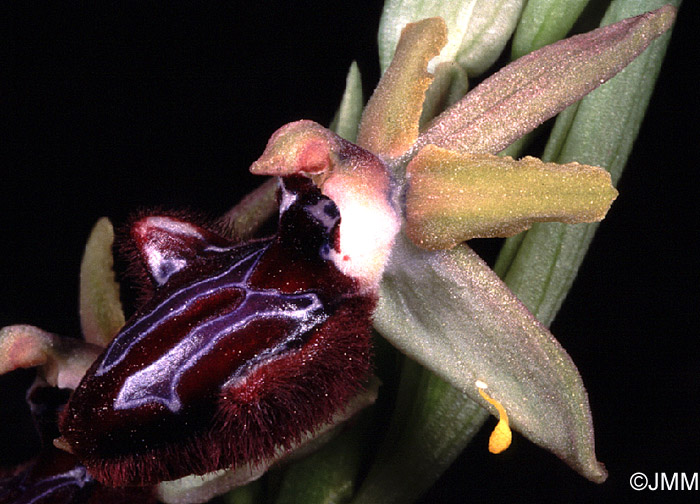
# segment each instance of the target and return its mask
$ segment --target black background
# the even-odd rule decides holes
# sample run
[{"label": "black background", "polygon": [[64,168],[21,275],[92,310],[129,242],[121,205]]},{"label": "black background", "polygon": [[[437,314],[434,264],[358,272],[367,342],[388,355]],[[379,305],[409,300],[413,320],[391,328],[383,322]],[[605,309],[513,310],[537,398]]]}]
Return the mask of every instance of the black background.
[{"label": "black background", "polygon": [[[2,178],[0,184],[0,325],[30,323],[59,334],[78,334],[77,283],[82,247],[93,223],[104,214],[119,222],[133,210],[141,207],[195,208],[218,216],[258,182],[246,169],[260,155],[270,134],[286,122],[306,117],[327,124],[335,111],[351,60],[358,59],[367,93],[378,80],[375,35],[382,2],[296,2],[201,3],[141,2],[128,6],[117,2],[85,3],[23,2],[21,8],[6,12],[2,89]],[[683,7],[648,114],[619,189],[620,195],[600,230],[571,293],[551,329],[577,364],[588,390],[596,428],[598,456],[611,473],[608,482],[600,486],[587,482],[551,455],[516,435],[512,449],[496,459],[485,450],[487,432],[482,433],[431,491],[424,502],[479,502],[504,500],[605,501],[638,499],[627,483],[633,472],[700,472],[698,312],[698,174],[698,98],[693,75],[700,57],[693,33],[693,0]],[[4,445],[9,433],[18,447],[27,446],[19,426],[8,423],[5,410],[0,418]],[[6,402],[14,396],[5,379],[0,394]],[[2,453],[10,460],[17,456],[10,448]]]}]

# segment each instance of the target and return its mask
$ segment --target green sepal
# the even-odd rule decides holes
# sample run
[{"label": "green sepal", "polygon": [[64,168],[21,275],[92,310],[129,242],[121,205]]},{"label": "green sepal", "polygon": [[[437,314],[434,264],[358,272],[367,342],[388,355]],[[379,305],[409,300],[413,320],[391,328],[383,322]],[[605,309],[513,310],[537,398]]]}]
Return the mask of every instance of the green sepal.
[{"label": "green sepal", "polygon": [[105,347],[109,344],[125,323],[125,318],[120,299],[119,285],[114,279],[112,247],[114,240],[114,233],[112,223],[106,218],[101,218],[94,226],[88,239],[80,267],[80,278],[79,307],[81,327],[85,341]]},{"label": "green sepal", "polygon": [[615,75],[634,59],[656,38],[665,32],[675,20],[676,9],[668,5],[655,11],[623,20],[596,30],[560,41],[531,53],[510,64],[483,82],[435,120],[427,130],[421,134],[411,152],[415,153],[425,145],[430,144],[463,153],[496,153],[587,94]]},{"label": "green sepal", "polygon": [[382,285],[379,305],[375,314],[375,328],[397,348],[429,369],[490,411],[495,411],[479,394],[476,382],[480,380],[488,384],[490,395],[502,403],[509,415],[512,427],[537,444],[554,453],[587,478],[597,482],[605,481],[607,474],[595,457],[592,421],[585,390],[575,365],[554,337],[534,318],[490,268],[468,246],[462,245],[448,251],[430,252],[418,248],[402,235],[397,241]]}]

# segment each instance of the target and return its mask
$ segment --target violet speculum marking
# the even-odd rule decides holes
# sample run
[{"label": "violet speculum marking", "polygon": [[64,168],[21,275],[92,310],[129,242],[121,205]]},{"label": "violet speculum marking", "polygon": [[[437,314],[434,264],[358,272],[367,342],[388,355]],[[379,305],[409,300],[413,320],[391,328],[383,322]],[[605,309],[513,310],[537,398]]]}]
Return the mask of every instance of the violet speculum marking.
[{"label": "violet speculum marking", "polygon": [[[254,321],[268,318],[288,319],[294,323],[294,328],[279,344],[260,353],[247,366],[262,362],[278,353],[286,346],[328,318],[316,293],[283,294],[273,290],[257,290],[250,287],[247,280],[265,249],[251,254],[233,266],[222,275],[198,283],[193,285],[207,294],[221,288],[239,289],[244,297],[236,308],[206,322],[196,328],[153,363],[129,376],[122,386],[114,402],[114,409],[129,409],[153,402],[161,403],[176,413],[183,406],[176,388],[186,372],[195,366],[200,358],[208,353],[225,337],[243,328]],[[170,313],[167,306],[161,306],[166,313],[164,320],[155,323],[152,328],[139,335],[129,346],[135,345],[168,318],[177,316],[188,308],[185,304],[182,309]],[[240,367],[232,375],[224,387],[241,372]],[[98,371],[98,375],[110,370],[108,365],[104,370]],[[200,296],[194,296],[190,302],[196,302]]]},{"label": "violet speculum marking", "polygon": [[[198,322],[187,334],[147,366],[130,374],[121,385],[113,402],[114,410],[126,410],[152,403],[160,403],[176,414],[182,408],[183,402],[178,392],[178,385],[187,372],[193,369],[201,358],[213,351],[221,341],[243,329],[252,323],[264,320],[289,321],[291,328],[277,344],[261,350],[254,356],[233,370],[222,387],[230,386],[250,369],[273,358],[301,340],[302,336],[325,321],[329,316],[318,294],[313,292],[283,293],[275,289],[261,289],[251,285],[250,278],[256,267],[270,246],[271,241],[257,242],[257,246],[221,247],[214,244],[202,244],[208,239],[195,226],[163,217],[149,217],[151,225],[175,234],[175,240],[193,239],[203,251],[234,262],[218,274],[178,287],[151,310],[125,327],[109,347],[95,374],[101,376],[113,369],[146,340],[180,319],[187,319],[191,309],[222,292],[236,293],[230,306],[214,316]],[[300,207],[305,215],[322,228],[324,237],[330,234],[340,219],[338,209],[330,199],[321,196],[317,198],[300,197],[295,191],[287,189],[282,181],[281,186],[281,216],[293,205]],[[145,261],[159,287],[164,287],[173,276],[187,267],[187,261],[171,250],[161,251],[147,239],[144,249]],[[323,260],[328,260],[331,244],[325,238],[317,252]]]}]

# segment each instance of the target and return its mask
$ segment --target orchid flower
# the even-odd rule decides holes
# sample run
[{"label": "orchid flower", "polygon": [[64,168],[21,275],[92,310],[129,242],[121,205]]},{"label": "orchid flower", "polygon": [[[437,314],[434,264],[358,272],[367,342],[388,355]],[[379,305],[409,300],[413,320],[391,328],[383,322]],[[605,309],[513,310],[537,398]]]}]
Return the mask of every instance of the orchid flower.
[{"label": "orchid flower", "polygon": [[[584,477],[601,484],[608,474],[595,455],[593,424],[585,388],[573,362],[547,329],[563,295],[536,305],[516,287],[528,254],[541,240],[516,235],[538,223],[580,224],[601,221],[617,195],[609,171],[580,160],[562,162],[497,155],[539,126],[618,74],[672,25],[676,10],[669,5],[548,45],[517,59],[462,96],[468,77],[491,66],[516,24],[523,2],[505,2],[503,32],[498,39],[479,42],[475,36],[498,7],[472,1],[443,17],[428,17],[421,7],[402,11],[401,2],[388,2],[383,23],[385,72],[363,110],[357,67],[351,69],[343,102],[330,130],[307,119],[291,123],[275,132],[251,172],[274,177],[228,212],[216,226],[192,222],[186,215],[141,215],[130,223],[126,247],[144,285],[144,303],[125,321],[113,270],[111,222],[101,219],[90,237],[82,263],[80,313],[84,340],[62,338],[31,326],[11,326],[0,330],[0,374],[25,366],[39,369],[37,388],[66,388],[74,391],[58,418],[60,432],[47,449],[67,451],[71,466],[27,488],[77,503],[75,495],[52,494],[51,481],[100,489],[139,486],[153,489],[133,494],[170,503],[202,502],[237,487],[255,493],[255,481],[270,468],[335,439],[292,469],[305,473],[295,484],[286,478],[279,499],[299,498],[308,463],[334,468],[349,454],[354,461],[360,432],[372,419],[371,407],[382,388],[370,371],[370,327],[405,356],[395,416],[363,484],[348,495],[356,502],[404,502],[425,490],[492,413],[498,420],[488,447],[495,454],[508,449],[513,430],[561,458]],[[496,265],[505,282],[464,242],[472,238],[512,237]],[[11,502],[23,502],[16,489],[27,481],[21,472],[7,483]],[[273,238],[256,238],[263,225],[277,215],[278,231]],[[539,43],[519,31],[514,51]],[[354,480],[358,464],[351,463],[338,481]],[[563,287],[572,280],[575,270],[552,277]],[[312,487],[334,488],[316,474]],[[547,300],[542,287],[534,295]]]}]

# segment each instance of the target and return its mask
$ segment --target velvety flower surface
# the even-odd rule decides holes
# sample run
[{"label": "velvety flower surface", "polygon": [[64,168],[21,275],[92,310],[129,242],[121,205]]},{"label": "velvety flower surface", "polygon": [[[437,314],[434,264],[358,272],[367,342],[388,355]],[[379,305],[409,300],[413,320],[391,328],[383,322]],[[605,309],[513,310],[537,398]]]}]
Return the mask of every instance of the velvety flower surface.
[{"label": "velvety flower surface", "polygon": [[[385,73],[359,119],[350,84],[333,131],[308,120],[280,127],[250,171],[276,177],[232,210],[213,228],[178,215],[153,214],[130,223],[126,247],[146,286],[143,304],[125,321],[112,268],[113,231],[108,220],[99,221],[88,243],[82,265],[80,311],[84,340],[61,338],[30,326],[10,326],[0,331],[0,373],[33,366],[49,386],[75,391],[60,415],[60,436],[45,451],[51,471],[39,474],[34,465],[20,472],[7,484],[6,502],[24,502],[16,489],[38,492],[56,482],[61,502],[89,502],[85,489],[141,486],[134,498],[172,502],[200,502],[256,479],[273,465],[318,443],[376,398],[377,382],[370,377],[370,325],[393,345],[446,382],[452,393],[465,394],[474,406],[467,414],[475,426],[484,420],[479,405],[500,418],[489,447],[494,454],[509,447],[510,427],[557,455],[591,481],[603,482],[608,474],[595,457],[592,420],[582,380],[568,354],[488,266],[463,242],[473,238],[511,236],[539,222],[585,223],[602,220],[617,194],[605,169],[573,162],[564,164],[497,156],[508,146],[618,73],[672,25],[676,10],[669,6],[546,46],[519,59],[488,78],[434,119],[424,112],[460,82],[460,71],[449,61],[470,59],[451,45],[444,20],[432,17],[405,26]],[[276,211],[279,227],[275,237],[249,240]],[[450,85],[430,87],[444,77]]]}]

